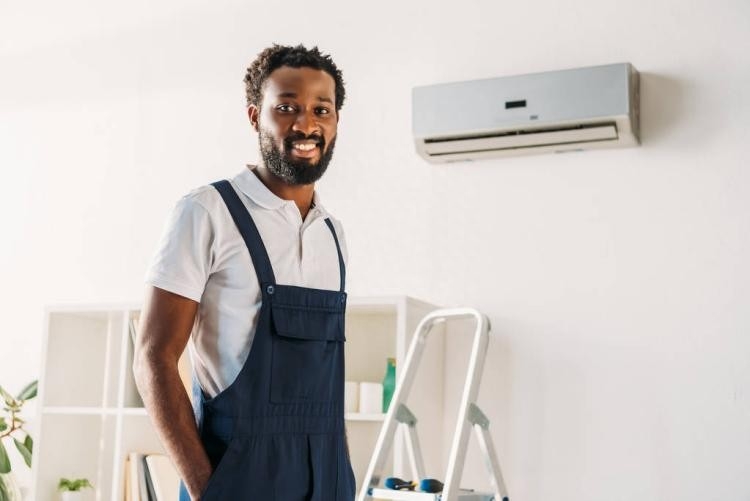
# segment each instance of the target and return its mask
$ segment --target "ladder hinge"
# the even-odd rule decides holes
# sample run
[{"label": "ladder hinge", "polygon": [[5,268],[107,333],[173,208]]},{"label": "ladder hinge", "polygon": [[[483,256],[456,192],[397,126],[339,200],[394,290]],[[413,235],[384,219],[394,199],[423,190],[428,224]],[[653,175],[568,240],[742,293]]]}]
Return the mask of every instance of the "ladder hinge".
[{"label": "ladder hinge", "polygon": [[471,403],[469,407],[468,420],[474,425],[478,425],[484,429],[489,429],[489,420],[485,414],[475,404]]},{"label": "ladder hinge", "polygon": [[395,419],[400,423],[402,423],[412,427],[417,424],[417,419],[415,415],[411,412],[405,404],[400,404],[395,414]]}]

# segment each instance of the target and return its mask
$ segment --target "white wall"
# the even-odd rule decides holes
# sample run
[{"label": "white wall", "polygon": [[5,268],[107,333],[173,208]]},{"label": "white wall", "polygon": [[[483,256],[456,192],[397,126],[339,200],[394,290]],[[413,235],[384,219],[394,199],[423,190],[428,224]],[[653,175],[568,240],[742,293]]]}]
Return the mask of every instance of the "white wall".
[{"label": "white wall", "polygon": [[[490,315],[495,330],[480,401],[490,417],[511,495],[517,500],[735,500],[750,498],[750,363],[749,173],[742,155],[750,137],[748,118],[750,3],[743,0],[528,1],[290,2],[105,2],[72,0],[65,2],[3,3],[0,9],[0,146],[2,261],[0,383],[14,391],[38,374],[43,304],[131,300],[140,298],[144,271],[170,206],[188,189],[236,173],[257,151],[243,112],[242,71],[258,51],[273,41],[316,43],[333,54],[345,73],[349,96],[343,110],[335,161],[319,188],[327,206],[345,222],[351,257],[350,290],[353,294],[406,293],[446,305],[473,304]],[[642,72],[643,147],[632,149],[507,159],[441,167],[424,164],[413,152],[410,134],[410,89],[415,85],[608,63],[630,61]],[[463,485],[487,485],[476,456]],[[458,377],[456,361],[448,378]]]}]

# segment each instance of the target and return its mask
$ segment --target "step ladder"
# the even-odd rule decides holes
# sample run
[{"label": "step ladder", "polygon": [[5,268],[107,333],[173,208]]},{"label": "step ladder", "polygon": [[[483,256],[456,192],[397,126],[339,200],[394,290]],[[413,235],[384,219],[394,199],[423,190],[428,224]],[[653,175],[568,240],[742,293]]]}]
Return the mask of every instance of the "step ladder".
[{"label": "step ladder", "polygon": [[[403,371],[400,376],[358,496],[356,501],[381,500],[428,501],[508,501],[508,496],[489,430],[489,420],[476,404],[477,396],[488,344],[490,326],[487,317],[475,309],[469,308],[437,309],[424,317],[417,327],[409,349]],[[414,479],[419,480],[425,478],[424,465],[416,430],[417,418],[405,404],[421,359],[428,336],[433,326],[452,320],[472,318],[477,321],[466,378],[459,408],[458,417],[442,492],[436,493],[388,489],[379,486],[383,476],[383,470],[398,426],[403,426],[408,458]],[[475,430],[482,455],[490,477],[492,493],[482,493],[459,488],[468,445],[470,428]]]}]

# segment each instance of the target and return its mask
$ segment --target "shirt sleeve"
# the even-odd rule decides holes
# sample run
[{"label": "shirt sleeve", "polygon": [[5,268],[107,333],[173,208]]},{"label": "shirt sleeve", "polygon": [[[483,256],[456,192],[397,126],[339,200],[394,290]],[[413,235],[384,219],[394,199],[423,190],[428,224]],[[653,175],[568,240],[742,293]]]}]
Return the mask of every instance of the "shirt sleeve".
[{"label": "shirt sleeve", "polygon": [[193,300],[199,303],[212,267],[213,257],[214,230],[210,216],[206,208],[189,195],[177,202],[165,227],[149,268],[146,275],[146,283]]}]

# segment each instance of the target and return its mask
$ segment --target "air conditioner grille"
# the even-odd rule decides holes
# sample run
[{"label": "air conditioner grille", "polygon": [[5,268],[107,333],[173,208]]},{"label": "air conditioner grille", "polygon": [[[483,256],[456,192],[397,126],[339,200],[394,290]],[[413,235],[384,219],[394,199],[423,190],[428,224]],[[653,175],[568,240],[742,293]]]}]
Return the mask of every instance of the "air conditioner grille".
[{"label": "air conditioner grille", "polygon": [[574,126],[507,131],[495,133],[446,138],[432,138],[424,139],[425,151],[429,156],[440,156],[504,150],[545,147],[575,143],[586,143],[606,141],[616,141],[618,137],[617,128],[614,123],[599,123]]},{"label": "air conditioner grille", "polygon": [[518,136],[548,132],[575,131],[590,128],[598,128],[609,125],[615,126],[614,122],[606,122],[608,123],[580,124],[568,126],[563,126],[547,127],[496,132],[481,134],[461,135],[439,138],[428,138],[424,139],[424,143],[428,144],[459,141],[474,139],[481,139],[499,137]]}]

